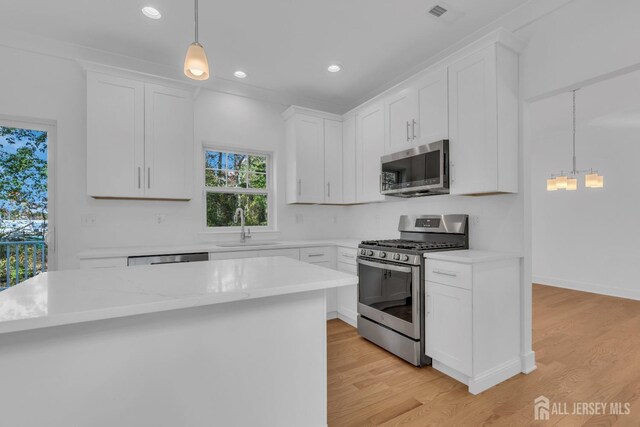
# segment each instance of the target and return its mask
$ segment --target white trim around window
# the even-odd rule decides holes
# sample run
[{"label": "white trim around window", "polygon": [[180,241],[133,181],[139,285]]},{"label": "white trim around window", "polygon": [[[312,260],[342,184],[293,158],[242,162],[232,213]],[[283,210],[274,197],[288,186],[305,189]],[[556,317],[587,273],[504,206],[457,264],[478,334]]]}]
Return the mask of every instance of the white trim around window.
[{"label": "white trim around window", "polygon": [[[209,144],[203,144],[202,154],[201,173],[203,189],[203,228],[206,233],[235,233],[240,231],[240,226],[219,226],[211,227],[208,225],[207,208],[207,195],[211,193],[232,194],[263,195],[267,196],[267,225],[260,226],[252,225],[245,225],[253,232],[276,232],[276,215],[275,208],[276,204],[274,186],[274,153],[269,151],[255,150],[242,147],[233,147],[221,145]],[[206,171],[215,169],[207,168],[207,152],[215,152],[240,155],[265,157],[265,172],[266,188],[250,188],[249,184],[245,187],[213,187],[207,186]],[[215,170],[229,172],[236,172],[237,170],[228,168],[225,163],[224,168]]]}]

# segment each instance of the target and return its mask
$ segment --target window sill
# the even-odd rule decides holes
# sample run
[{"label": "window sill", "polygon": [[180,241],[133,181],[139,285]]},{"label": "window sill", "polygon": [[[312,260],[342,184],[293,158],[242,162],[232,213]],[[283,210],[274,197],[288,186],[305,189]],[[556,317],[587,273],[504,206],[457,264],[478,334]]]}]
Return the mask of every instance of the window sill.
[{"label": "window sill", "polygon": [[[215,236],[235,236],[240,234],[241,231],[239,227],[238,229],[221,229],[223,230],[209,229],[205,230],[198,233],[199,237],[203,238]],[[248,226],[247,229],[251,229],[251,235],[262,235],[266,236],[271,235],[278,235],[281,233],[276,229],[254,229]]]}]

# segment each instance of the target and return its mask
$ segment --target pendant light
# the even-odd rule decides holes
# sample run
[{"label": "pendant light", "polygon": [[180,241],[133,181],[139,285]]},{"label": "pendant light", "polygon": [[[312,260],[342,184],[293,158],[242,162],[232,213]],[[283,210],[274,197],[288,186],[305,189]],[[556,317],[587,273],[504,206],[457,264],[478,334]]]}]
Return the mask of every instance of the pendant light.
[{"label": "pendant light", "polygon": [[572,90],[573,100],[573,145],[572,170],[566,173],[562,171],[558,174],[552,174],[550,179],[546,179],[547,185],[547,191],[555,191],[560,190],[575,191],[578,187],[578,181],[577,176],[582,173],[585,173],[585,187],[590,188],[603,188],[604,178],[592,169],[580,171],[576,169],[576,90]]},{"label": "pendant light", "polygon": [[207,80],[209,77],[209,68],[206,54],[203,46],[199,43],[198,34],[198,0],[194,0],[195,22],[195,41],[189,45],[185,59],[184,66],[184,74],[188,77],[195,80]]}]

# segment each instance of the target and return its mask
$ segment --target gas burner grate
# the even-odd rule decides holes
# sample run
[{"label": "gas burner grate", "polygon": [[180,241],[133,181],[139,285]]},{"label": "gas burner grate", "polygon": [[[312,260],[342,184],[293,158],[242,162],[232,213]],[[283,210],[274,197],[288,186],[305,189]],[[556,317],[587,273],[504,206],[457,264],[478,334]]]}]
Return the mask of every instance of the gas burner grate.
[{"label": "gas burner grate", "polygon": [[449,242],[427,242],[402,239],[392,239],[388,240],[383,240],[363,241],[362,245],[377,246],[387,248],[415,250],[449,249],[458,248],[464,248],[464,244]]}]

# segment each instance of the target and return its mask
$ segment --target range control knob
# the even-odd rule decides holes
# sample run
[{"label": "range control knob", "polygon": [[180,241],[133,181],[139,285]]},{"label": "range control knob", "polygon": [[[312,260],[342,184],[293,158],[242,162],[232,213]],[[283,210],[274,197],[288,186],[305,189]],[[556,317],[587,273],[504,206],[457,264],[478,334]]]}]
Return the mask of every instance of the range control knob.
[{"label": "range control knob", "polygon": [[368,257],[369,256],[373,256],[374,255],[374,251],[370,250],[367,252]]},{"label": "range control knob", "polygon": [[402,261],[406,261],[405,262],[409,260],[409,256],[407,255],[403,255],[402,260]]},{"label": "range control knob", "polygon": [[397,253],[393,255],[393,259],[396,260],[400,260],[400,254],[397,254]]},{"label": "range control knob", "polygon": [[379,254],[379,258],[386,258],[387,253],[386,255],[386,253],[381,251]]},{"label": "range control knob", "polygon": [[365,255],[366,254],[366,250],[365,249],[361,249],[360,252],[361,255]]}]

